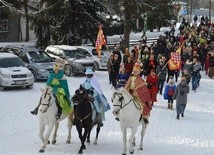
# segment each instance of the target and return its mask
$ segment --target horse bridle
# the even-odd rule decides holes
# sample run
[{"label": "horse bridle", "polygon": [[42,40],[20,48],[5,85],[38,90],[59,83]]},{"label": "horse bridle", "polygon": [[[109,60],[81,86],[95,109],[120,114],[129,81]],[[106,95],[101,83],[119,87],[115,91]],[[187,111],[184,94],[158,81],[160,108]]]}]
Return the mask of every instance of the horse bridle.
[{"label": "horse bridle", "polygon": [[[44,113],[47,112],[48,108],[55,102],[53,101],[54,102],[50,102],[52,98],[50,94],[48,101],[48,103],[44,104],[41,103],[42,98],[41,96],[40,101],[41,105],[46,106],[46,109],[45,107]],[[45,99],[48,94],[47,93],[49,89],[48,87],[44,95],[44,97]]]},{"label": "horse bridle", "polygon": [[[136,104],[134,99],[130,99],[129,102],[128,102],[123,106],[122,107],[124,98],[122,94],[123,93],[119,93],[115,92],[113,95],[113,98],[115,98],[116,94],[119,98],[120,105],[115,104],[117,105],[112,105],[117,107],[118,105],[120,108],[120,110],[127,106],[130,102],[131,104],[131,101],[133,101],[135,106],[139,111],[141,108],[139,108]],[[113,102],[113,101],[112,100],[112,102]]]},{"label": "horse bridle", "polygon": [[118,95],[120,104],[118,105],[116,104],[112,106],[118,107],[119,105],[120,109],[122,109],[128,105],[130,102],[131,104],[132,99],[131,98],[129,102],[128,102],[123,106],[124,97],[123,97],[122,93],[118,93],[116,91],[113,95],[113,97],[114,99],[116,95],[117,97]]}]

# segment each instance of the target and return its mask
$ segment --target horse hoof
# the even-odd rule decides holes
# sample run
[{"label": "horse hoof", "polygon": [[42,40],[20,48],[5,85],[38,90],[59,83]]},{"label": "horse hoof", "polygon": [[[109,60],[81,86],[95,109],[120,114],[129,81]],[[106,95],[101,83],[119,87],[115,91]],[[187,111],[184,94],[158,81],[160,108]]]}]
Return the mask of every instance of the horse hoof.
[{"label": "horse hoof", "polygon": [[121,154],[124,155],[126,155],[126,153]]},{"label": "horse hoof", "polygon": [[44,150],[40,149],[42,150],[39,150],[39,153],[44,153]]},{"label": "horse hoof", "polygon": [[135,147],[136,145],[136,143],[132,143],[132,146]]},{"label": "horse hoof", "polygon": [[70,144],[71,142],[70,141],[66,141],[66,144]]},{"label": "horse hoof", "polygon": [[86,148],[85,144],[82,148],[84,151]]},{"label": "horse hoof", "polygon": [[83,152],[84,151],[80,150],[79,149],[78,154],[82,154]]},{"label": "horse hoof", "polygon": [[48,139],[48,144],[50,144],[50,141]]},{"label": "horse hoof", "polygon": [[56,140],[54,140],[53,142],[52,140],[52,145],[56,144]]},{"label": "horse hoof", "polygon": [[97,145],[97,142],[94,142],[94,145]]},{"label": "horse hoof", "polygon": [[143,150],[142,146],[140,149],[139,147],[139,150]]},{"label": "horse hoof", "polygon": [[135,152],[133,151],[128,152],[131,154],[132,154]]}]

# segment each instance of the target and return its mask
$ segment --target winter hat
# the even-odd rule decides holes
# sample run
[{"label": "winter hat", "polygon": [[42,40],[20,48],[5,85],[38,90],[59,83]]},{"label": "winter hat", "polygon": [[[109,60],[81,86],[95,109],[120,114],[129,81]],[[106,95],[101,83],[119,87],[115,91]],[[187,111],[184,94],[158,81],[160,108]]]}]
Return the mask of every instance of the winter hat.
[{"label": "winter hat", "polygon": [[87,68],[85,74],[86,75],[92,74],[93,76],[94,72],[91,68]]},{"label": "winter hat", "polygon": [[135,63],[133,69],[133,73],[135,71],[140,72],[141,70],[140,64],[139,63]]},{"label": "winter hat", "polygon": [[54,70],[60,70],[60,64],[59,63],[55,63],[53,69]]}]

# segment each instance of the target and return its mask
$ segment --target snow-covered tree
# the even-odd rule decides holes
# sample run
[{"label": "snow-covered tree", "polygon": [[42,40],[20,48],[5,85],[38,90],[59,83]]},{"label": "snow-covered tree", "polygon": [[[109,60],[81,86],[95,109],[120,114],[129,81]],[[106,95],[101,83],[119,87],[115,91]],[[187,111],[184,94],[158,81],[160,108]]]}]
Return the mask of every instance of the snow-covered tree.
[{"label": "snow-covered tree", "polygon": [[65,44],[76,45],[81,44],[82,39],[89,39],[93,42],[95,41],[98,30],[98,24],[100,23],[104,25],[106,24],[101,14],[106,11],[106,9],[103,4],[96,0],[56,0],[58,1],[52,0],[41,0],[41,7],[39,11],[35,13],[30,15],[32,22],[31,28],[34,29],[37,39],[37,43],[39,47],[44,47],[51,43],[56,44]]}]

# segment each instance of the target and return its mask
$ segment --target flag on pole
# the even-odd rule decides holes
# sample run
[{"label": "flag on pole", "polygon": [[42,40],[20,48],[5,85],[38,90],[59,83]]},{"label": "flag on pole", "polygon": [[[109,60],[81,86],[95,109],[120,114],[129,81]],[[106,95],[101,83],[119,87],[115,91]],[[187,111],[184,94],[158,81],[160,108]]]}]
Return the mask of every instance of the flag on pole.
[{"label": "flag on pole", "polygon": [[96,46],[96,50],[98,54],[98,58],[100,58],[101,54],[101,50],[103,45],[106,45],[106,40],[103,32],[102,27],[103,26],[99,25],[98,35],[97,36],[96,43],[95,48]]},{"label": "flag on pole", "polygon": [[168,62],[169,69],[172,70],[176,70],[180,68],[181,58],[180,54],[181,50],[181,47],[179,47],[175,53],[171,53],[171,57]]}]

